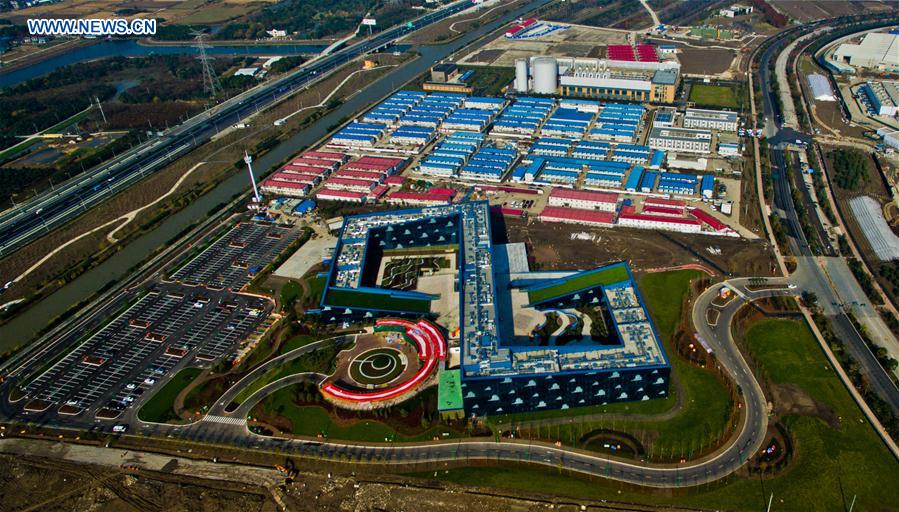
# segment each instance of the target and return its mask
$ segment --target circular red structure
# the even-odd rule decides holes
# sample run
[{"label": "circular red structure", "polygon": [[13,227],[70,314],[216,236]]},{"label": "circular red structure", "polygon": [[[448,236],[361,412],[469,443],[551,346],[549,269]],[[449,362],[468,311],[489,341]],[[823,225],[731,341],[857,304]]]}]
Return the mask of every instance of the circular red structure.
[{"label": "circular red structure", "polygon": [[401,327],[408,338],[413,340],[418,350],[419,356],[424,362],[418,372],[410,379],[391,387],[371,392],[363,392],[346,389],[330,382],[321,388],[323,393],[338,399],[359,402],[367,402],[387,400],[401,395],[411,390],[424,381],[431,373],[440,361],[446,359],[446,341],[439,329],[425,319],[414,322],[403,319],[386,318],[378,320],[375,326],[388,326]]}]

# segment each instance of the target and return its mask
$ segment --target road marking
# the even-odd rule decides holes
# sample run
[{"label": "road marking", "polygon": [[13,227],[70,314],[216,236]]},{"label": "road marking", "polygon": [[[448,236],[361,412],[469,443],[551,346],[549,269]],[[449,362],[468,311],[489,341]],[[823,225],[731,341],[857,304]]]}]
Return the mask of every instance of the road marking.
[{"label": "road marking", "polygon": [[247,421],[246,418],[232,417],[227,417],[211,415],[208,415],[203,418],[203,420],[209,422],[225,424],[230,425],[246,425]]}]

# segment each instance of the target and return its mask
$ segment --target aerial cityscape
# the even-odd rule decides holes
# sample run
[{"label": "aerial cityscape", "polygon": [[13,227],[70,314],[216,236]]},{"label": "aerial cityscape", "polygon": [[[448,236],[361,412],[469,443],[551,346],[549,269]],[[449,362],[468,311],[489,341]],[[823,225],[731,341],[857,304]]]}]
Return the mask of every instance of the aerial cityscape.
[{"label": "aerial cityscape", "polygon": [[327,4],[308,0],[0,0],[0,464],[0,510],[19,511],[653,511],[899,511],[899,3],[888,0],[336,0]]}]

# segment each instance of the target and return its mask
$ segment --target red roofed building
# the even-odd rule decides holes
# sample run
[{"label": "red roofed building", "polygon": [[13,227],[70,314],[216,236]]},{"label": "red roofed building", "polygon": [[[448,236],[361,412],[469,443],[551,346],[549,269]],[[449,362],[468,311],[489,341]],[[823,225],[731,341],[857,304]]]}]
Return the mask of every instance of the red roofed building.
[{"label": "red roofed building", "polygon": [[332,177],[325,181],[325,187],[333,189],[349,190],[366,194],[372,190],[377,185],[376,181],[345,178]]},{"label": "red roofed building", "polygon": [[613,225],[613,212],[599,211],[591,209],[581,209],[552,206],[545,206],[538,219],[545,222],[560,222],[609,227]]},{"label": "red roofed building", "polygon": [[301,183],[285,181],[281,181],[269,178],[262,182],[260,187],[263,193],[281,195],[292,197],[305,197],[311,189],[311,185],[306,183]]},{"label": "red roofed building", "polygon": [[289,182],[310,184],[308,185],[314,186],[319,182],[319,178],[316,176],[310,176],[306,174],[294,174],[282,172],[276,172],[270,176],[270,180]]},{"label": "red roofed building", "polygon": [[699,209],[694,209],[689,212],[700,221],[706,224],[714,230],[719,232],[731,229],[725,224],[716,218],[709,214]]},{"label": "red roofed building", "polygon": [[328,160],[343,163],[348,159],[348,155],[341,153],[336,152],[318,151],[307,151],[301,156],[312,158],[324,160]]},{"label": "red roofed building", "polygon": [[644,214],[655,215],[659,215],[675,217],[683,217],[683,211],[682,209],[657,206],[648,206],[644,205],[643,212]]},{"label": "red roofed building", "polygon": [[384,174],[382,172],[372,171],[363,171],[342,169],[335,173],[332,177],[371,180],[381,183],[384,178]]},{"label": "red roofed building", "polygon": [[656,215],[640,214],[628,212],[620,212],[618,220],[618,224],[624,227],[630,227],[642,229],[654,229],[674,231],[690,233],[697,233],[701,232],[701,223],[697,220],[690,218],[679,218]]},{"label": "red roofed building", "polygon": [[366,193],[355,192],[346,190],[323,188],[318,191],[315,195],[318,200],[330,200],[350,202],[359,203],[363,203],[367,197]]},{"label": "red roofed building", "polygon": [[549,195],[548,205],[553,206],[574,208],[588,210],[597,210],[609,212],[613,212],[617,204],[618,196],[616,193],[599,192],[591,191],[581,191],[562,188],[554,188]]},{"label": "red roofed building", "polygon": [[436,194],[450,196],[451,198],[455,196],[457,192],[455,189],[449,188],[432,187],[428,191],[429,194]]},{"label": "red roofed building", "polygon": [[318,175],[322,175],[329,171],[327,168],[319,167],[315,167],[307,165],[302,165],[288,164],[281,168],[282,172],[311,174]]},{"label": "red roofed building", "polygon": [[401,186],[406,182],[406,178],[402,176],[388,176],[384,181],[385,184],[393,186]]},{"label": "red roofed building", "polygon": [[337,169],[340,164],[339,162],[300,157],[291,161],[290,165],[301,165],[323,169],[327,171],[333,171]]},{"label": "red roofed building", "polygon": [[679,209],[683,211],[686,206],[686,202],[682,200],[669,199],[657,198],[649,197],[644,200],[644,206],[659,206],[669,208],[675,208]]},{"label": "red roofed building", "polygon": [[389,189],[389,186],[381,184],[375,187],[368,195],[368,200],[378,200],[382,198],[386,193]]}]

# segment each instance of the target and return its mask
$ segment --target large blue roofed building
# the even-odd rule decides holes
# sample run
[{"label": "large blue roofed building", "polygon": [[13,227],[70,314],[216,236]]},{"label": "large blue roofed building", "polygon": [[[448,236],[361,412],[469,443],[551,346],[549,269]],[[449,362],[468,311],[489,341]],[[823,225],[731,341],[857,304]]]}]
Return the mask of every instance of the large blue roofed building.
[{"label": "large blue roofed building", "polygon": [[[482,416],[667,397],[670,365],[627,263],[621,262],[579,272],[530,272],[524,244],[492,245],[489,204],[481,201],[346,217],[340,233],[318,312],[325,322],[352,323],[387,316],[430,317],[449,332],[451,356],[442,371],[458,372],[458,388],[466,415]],[[458,294],[458,302],[448,302],[430,290],[386,288],[378,282],[385,254],[424,248],[445,254],[454,252],[455,277],[445,293]]]}]

